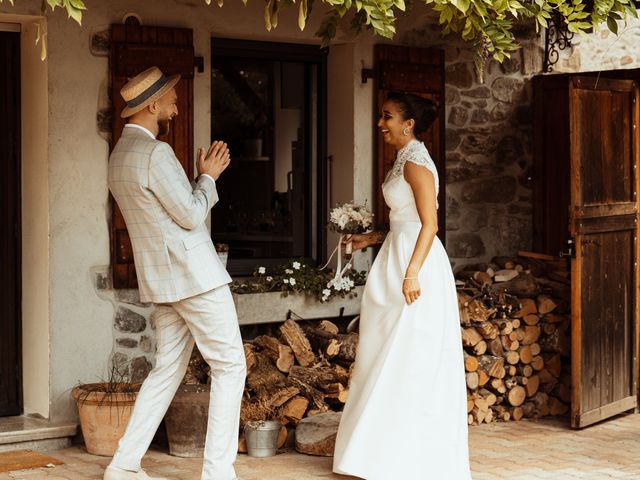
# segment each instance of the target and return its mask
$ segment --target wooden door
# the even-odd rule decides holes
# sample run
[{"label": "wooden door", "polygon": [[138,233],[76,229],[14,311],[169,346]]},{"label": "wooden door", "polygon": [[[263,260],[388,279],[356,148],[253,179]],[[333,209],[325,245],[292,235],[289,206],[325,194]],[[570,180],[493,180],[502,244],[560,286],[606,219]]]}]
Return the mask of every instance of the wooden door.
[{"label": "wooden door", "polygon": [[[113,112],[112,149],[119,138],[127,120],[119,118],[125,104],[119,92],[128,79],[153,66],[159,67],[165,75],[181,74],[182,78],[175,87],[178,98],[178,115],[171,123],[171,128],[168,136],[158,138],[170,144],[191,180],[194,172],[193,121],[193,89],[194,67],[193,35],[191,29],[127,25],[112,25],[110,62],[111,80],[111,93]],[[112,198],[111,258],[113,271],[113,283],[115,288],[137,288],[133,255],[130,239],[121,212]]]},{"label": "wooden door", "polygon": [[0,112],[0,195],[0,378],[0,416],[22,414],[21,373],[21,248],[20,221],[21,217],[20,132],[20,33],[8,32],[0,32]]},{"label": "wooden door", "polygon": [[[444,79],[444,51],[437,49],[413,48],[404,46],[376,45],[375,52],[377,87],[377,106],[374,119],[377,124],[382,105],[390,91],[396,91],[412,93],[432,100],[439,109],[439,117],[427,131],[419,137],[427,147],[437,167],[439,176],[439,202],[440,208],[438,213],[439,227],[438,235],[445,244],[445,215],[446,207],[445,170],[445,102]],[[392,167],[396,157],[396,150],[384,142],[382,136],[376,126],[377,138],[377,192],[375,210],[378,225],[388,223],[389,211],[384,202],[381,187],[387,173]]]},{"label": "wooden door", "polygon": [[570,230],[575,242],[575,257],[572,261],[572,427],[580,428],[636,407],[638,403],[637,391],[638,309],[638,168],[639,163],[638,112],[638,89],[634,81],[575,76],[569,83],[571,196],[570,207]]}]

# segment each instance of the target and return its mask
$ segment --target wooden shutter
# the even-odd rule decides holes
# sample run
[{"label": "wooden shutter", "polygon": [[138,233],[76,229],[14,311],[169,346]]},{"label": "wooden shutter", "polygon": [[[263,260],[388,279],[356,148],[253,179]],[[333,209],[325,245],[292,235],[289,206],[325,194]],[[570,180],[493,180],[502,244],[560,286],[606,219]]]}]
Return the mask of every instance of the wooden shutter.
[{"label": "wooden shutter", "polygon": [[[439,200],[439,231],[438,235],[444,244],[445,237],[446,190],[445,185],[445,102],[444,79],[444,51],[437,49],[430,49],[385,45],[375,45],[375,52],[377,87],[377,99],[376,122],[383,103],[389,91],[409,92],[432,100],[437,105],[440,115],[428,131],[423,133],[420,137],[427,147],[437,167],[440,181]],[[389,211],[384,202],[381,187],[387,173],[393,165],[396,155],[395,149],[385,143],[377,128],[377,180],[376,215],[378,225],[388,222]]]},{"label": "wooden shutter", "polygon": [[572,262],[572,427],[583,427],[617,414],[637,407],[638,351],[639,290],[638,201],[640,158],[638,89],[634,81],[598,78],[574,77],[569,84],[570,157],[571,179],[570,228],[575,244],[575,258]]},{"label": "wooden shutter", "polygon": [[[173,120],[169,134],[158,139],[168,142],[173,148],[189,178],[193,178],[193,89],[194,67],[193,35],[191,29],[125,25],[111,25],[111,50],[110,59],[111,81],[111,93],[113,112],[112,148],[117,143],[126,121],[119,116],[125,105],[119,92],[128,79],[153,66],[159,67],[165,75],[181,74],[182,78],[175,87],[178,97],[178,116]],[[116,203],[112,198],[111,253],[113,272],[113,284],[115,288],[137,288],[132,248],[124,220]]]}]

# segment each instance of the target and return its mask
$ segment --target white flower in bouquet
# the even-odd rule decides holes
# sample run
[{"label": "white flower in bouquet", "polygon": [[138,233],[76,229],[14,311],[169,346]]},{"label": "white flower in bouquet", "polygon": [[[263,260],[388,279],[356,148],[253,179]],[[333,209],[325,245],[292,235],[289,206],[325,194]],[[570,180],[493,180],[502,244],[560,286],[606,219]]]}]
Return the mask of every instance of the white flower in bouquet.
[{"label": "white flower in bouquet", "polygon": [[[360,205],[353,203],[346,203],[335,208],[330,212],[330,228],[335,231],[341,234],[353,234],[364,233],[372,227],[373,215],[367,205]],[[346,254],[351,254],[350,244],[347,244]]]},{"label": "white flower in bouquet", "polygon": [[289,282],[292,286],[296,284],[296,280],[294,278],[290,278],[289,281]]},{"label": "white flower in bouquet", "polygon": [[294,269],[299,270],[301,268],[301,264],[299,262],[295,261],[294,261],[292,265]]},{"label": "white flower in bouquet", "polygon": [[261,267],[258,268],[258,273],[262,275],[266,273],[266,268],[261,266]]}]

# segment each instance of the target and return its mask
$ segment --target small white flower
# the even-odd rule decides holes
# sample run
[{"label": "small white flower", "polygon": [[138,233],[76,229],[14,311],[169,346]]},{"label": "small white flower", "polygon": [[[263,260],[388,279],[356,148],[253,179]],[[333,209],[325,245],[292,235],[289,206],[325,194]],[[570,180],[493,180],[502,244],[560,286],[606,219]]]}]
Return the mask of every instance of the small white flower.
[{"label": "small white flower", "polygon": [[331,290],[329,289],[323,289],[323,292],[322,290],[323,297],[327,297],[331,295]]},{"label": "small white flower", "polygon": [[289,269],[286,269],[285,272],[287,274],[292,274],[294,273],[293,270]]},{"label": "small white flower", "polygon": [[273,277],[271,276],[267,276],[266,279],[267,282],[271,282],[273,279]]},{"label": "small white flower", "polygon": [[289,279],[285,279],[287,278],[283,279],[283,281],[286,285],[287,284],[289,283]]},{"label": "small white flower", "polygon": [[261,275],[266,273],[266,268],[261,266],[261,267],[258,268],[258,273],[261,274]]},{"label": "small white flower", "polygon": [[301,266],[301,264],[300,263],[296,261],[295,263],[294,261],[292,265],[294,269],[299,270]]},{"label": "small white flower", "polygon": [[296,284],[296,280],[294,278],[290,278],[289,281],[289,282],[291,285],[295,285]]}]

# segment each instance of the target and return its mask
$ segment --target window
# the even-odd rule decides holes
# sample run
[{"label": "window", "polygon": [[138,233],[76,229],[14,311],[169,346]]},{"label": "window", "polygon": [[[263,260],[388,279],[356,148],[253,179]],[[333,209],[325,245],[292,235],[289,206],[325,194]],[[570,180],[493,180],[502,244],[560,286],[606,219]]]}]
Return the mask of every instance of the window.
[{"label": "window", "polygon": [[232,275],[248,275],[258,265],[275,265],[292,258],[302,257],[310,261],[319,261],[324,254],[325,238],[326,145],[325,136],[325,117],[326,53],[315,46],[239,41],[213,38],[212,43],[212,138],[227,141],[232,155],[232,163],[221,178],[218,187],[220,200],[212,212],[212,236],[215,242],[229,244],[228,269]]}]

